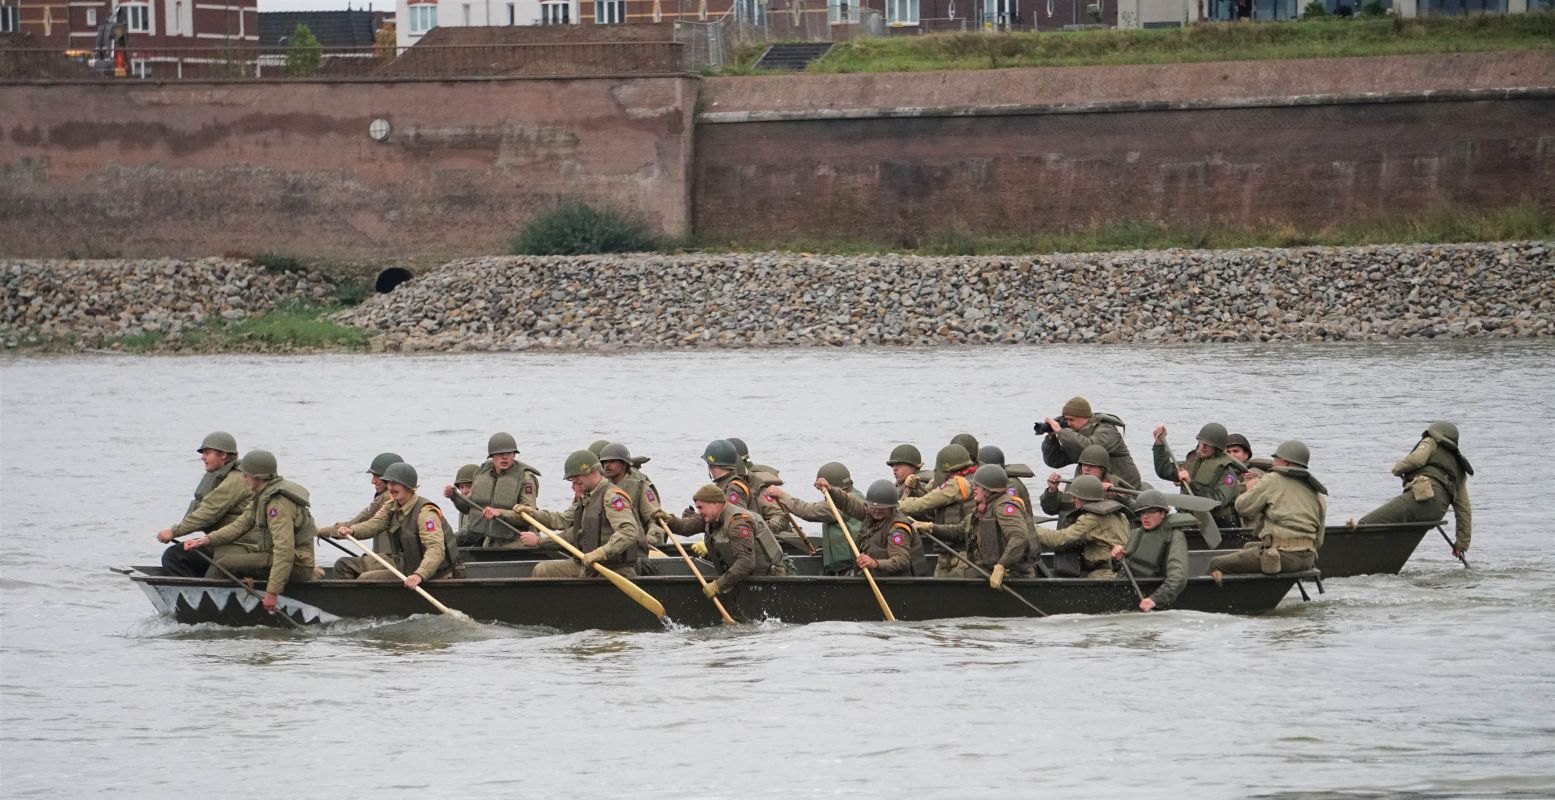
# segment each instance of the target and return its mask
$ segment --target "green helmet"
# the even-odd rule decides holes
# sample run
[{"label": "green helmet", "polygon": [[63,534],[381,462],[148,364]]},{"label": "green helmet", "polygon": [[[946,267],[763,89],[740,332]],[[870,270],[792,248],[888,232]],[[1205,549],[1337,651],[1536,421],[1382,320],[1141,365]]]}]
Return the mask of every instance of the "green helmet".
[{"label": "green helmet", "polygon": [[1009,485],[1007,473],[1002,466],[995,464],[982,464],[973,475],[973,483],[987,491],[1002,493],[1007,490]]},{"label": "green helmet", "polygon": [[396,463],[402,462],[403,458],[397,454],[390,452],[385,452],[379,454],[373,458],[367,472],[381,478],[389,466]]},{"label": "green helmet", "polygon": [[1300,467],[1307,468],[1310,457],[1310,452],[1308,447],[1299,440],[1292,439],[1281,443],[1274,452],[1274,457],[1281,459]]},{"label": "green helmet", "polygon": [[518,451],[516,441],[512,435],[505,432],[499,432],[491,436],[488,441],[488,457],[494,455],[506,453],[512,453],[516,454]]},{"label": "green helmet", "polygon": [[869,486],[864,499],[868,505],[878,507],[896,507],[899,502],[897,491],[894,483],[889,480],[882,479],[875,481]]},{"label": "green helmet", "polygon": [[985,445],[980,448],[977,455],[977,460],[982,464],[995,464],[1002,467],[1005,463],[1005,456],[1001,448],[991,445]]},{"label": "green helmet", "polygon": [[1223,424],[1212,422],[1203,426],[1197,435],[1197,441],[1219,450],[1224,450],[1228,442],[1228,432]]},{"label": "green helmet", "polygon": [[948,473],[955,472],[974,465],[967,450],[961,444],[950,444],[940,449],[936,457],[936,472]]},{"label": "green helmet", "polygon": [[951,439],[951,443],[961,445],[967,453],[969,459],[980,452],[980,448],[978,440],[972,435],[968,433],[959,433]]},{"label": "green helmet", "polygon": [[824,478],[831,485],[847,490],[851,490],[853,484],[850,472],[846,466],[838,462],[828,462],[820,467],[817,472],[817,479]]},{"label": "green helmet", "polygon": [[613,460],[626,462],[629,466],[633,464],[631,456],[628,449],[624,444],[616,443],[608,443],[595,452],[601,462]]},{"label": "green helmet", "polygon": [[[233,435],[224,431],[214,431],[205,436],[197,450],[199,452],[210,449],[233,454],[238,452],[237,444]],[[1453,436],[1456,438],[1456,431]]]},{"label": "green helmet", "polygon": [[1227,438],[1227,448],[1234,446],[1239,446],[1251,456],[1252,451],[1252,447],[1249,441],[1245,435],[1238,433],[1232,433]]},{"label": "green helmet", "polygon": [[741,459],[747,459],[749,456],[749,449],[743,439],[735,437],[727,437],[726,441],[733,445],[736,452]]},{"label": "green helmet", "polygon": [[600,468],[600,460],[594,453],[588,450],[578,450],[568,456],[564,463],[564,477],[569,479],[595,471]]},{"label": "green helmet", "polygon": [[460,467],[456,474],[455,480],[455,484],[466,483],[471,483],[479,469],[478,465],[473,464],[466,464]]},{"label": "green helmet", "polygon": [[1110,469],[1110,455],[1105,446],[1097,444],[1092,444],[1083,448],[1078,459],[1080,465],[1100,467],[1104,469]]},{"label": "green helmet", "polygon": [[597,440],[590,444],[587,449],[596,455],[600,454],[603,448],[609,444],[608,440]]},{"label": "green helmet", "polygon": [[1069,485],[1069,492],[1071,496],[1086,502],[1099,502],[1106,499],[1101,480],[1095,476],[1083,475],[1073,479]]},{"label": "green helmet", "polygon": [[1140,512],[1149,509],[1158,509],[1169,513],[1170,509],[1165,494],[1155,489],[1147,489],[1139,494],[1135,501],[1134,510]]},{"label": "green helmet", "polygon": [[711,441],[706,447],[702,456],[703,461],[712,466],[717,466],[732,469],[738,466],[739,460],[739,455],[734,445],[726,439]]},{"label": "green helmet", "polygon": [[889,467],[898,464],[905,464],[917,469],[921,469],[923,465],[920,450],[911,444],[899,444],[892,450],[886,463]]},{"label": "green helmet", "polygon": [[275,477],[278,471],[276,457],[269,451],[256,449],[244,454],[239,463],[238,470],[256,479],[267,480]]},{"label": "green helmet", "polygon": [[1431,438],[1439,443],[1448,444],[1455,448],[1458,446],[1459,430],[1455,424],[1447,421],[1439,421],[1431,424],[1422,436]]},{"label": "green helmet", "polygon": [[382,479],[386,482],[396,483],[414,490],[419,484],[417,470],[411,465],[402,461],[390,465],[385,471]]}]

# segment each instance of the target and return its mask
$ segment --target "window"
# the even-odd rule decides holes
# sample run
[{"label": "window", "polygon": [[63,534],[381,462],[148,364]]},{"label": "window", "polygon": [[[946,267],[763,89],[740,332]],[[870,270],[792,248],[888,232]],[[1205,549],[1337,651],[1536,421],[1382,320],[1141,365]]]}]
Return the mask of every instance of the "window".
[{"label": "window", "polygon": [[19,8],[16,6],[0,6],[0,33],[14,33],[19,31]]},{"label": "window", "polygon": [[855,0],[828,0],[828,14],[829,22],[833,24],[853,22],[856,18],[857,5]]},{"label": "window", "polygon": [[127,13],[128,32],[150,32],[150,10],[147,4],[126,4],[124,7]]},{"label": "window", "polygon": [[517,25],[516,7],[516,3],[507,3],[507,25],[512,26]]},{"label": "window", "polygon": [[888,23],[895,25],[914,25],[919,23],[919,0],[887,0]]},{"label": "window", "polygon": [[595,23],[600,24],[617,24],[625,22],[625,0],[595,0]]},{"label": "window", "polygon": [[88,8],[86,11],[86,25],[94,29],[97,25],[97,9],[93,8]]},{"label": "window", "polygon": [[409,6],[410,20],[410,33],[417,35],[422,34],[437,26],[437,6],[433,4],[420,4]]},{"label": "window", "polygon": [[542,15],[541,20],[541,25],[563,25],[571,23],[570,12],[570,2],[566,0],[545,0],[541,4]]}]

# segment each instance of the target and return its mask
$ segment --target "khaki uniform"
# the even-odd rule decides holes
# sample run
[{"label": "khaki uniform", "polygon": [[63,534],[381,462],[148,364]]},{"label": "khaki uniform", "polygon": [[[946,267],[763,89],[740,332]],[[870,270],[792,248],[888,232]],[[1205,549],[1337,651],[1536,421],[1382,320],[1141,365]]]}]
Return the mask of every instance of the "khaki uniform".
[{"label": "khaki uniform", "polygon": [[[236,458],[217,470],[204,473],[183,518],[171,527],[173,535],[180,536],[196,532],[210,532],[228,526],[248,513],[253,497],[241,474],[235,471]],[[184,577],[197,577],[205,575],[208,569],[208,563],[195,553],[184,550],[181,544],[175,542],[164,551],[161,558],[162,564],[168,574]],[[234,543],[206,553],[218,557],[252,551]]]},{"label": "khaki uniform", "polygon": [[[955,525],[934,525],[934,534],[948,543],[965,542],[964,554],[972,563],[990,572],[994,566],[1003,566],[1008,574],[1015,577],[1028,577],[1034,574],[1029,562],[1033,525],[1020,497],[1007,495],[991,496],[987,505],[973,507],[973,513]],[[951,577],[982,577],[982,573],[965,564],[951,565],[948,572],[936,571],[936,575]],[[947,560],[949,556],[941,555],[941,562]]]},{"label": "khaki uniform", "polygon": [[1044,462],[1055,469],[1076,463],[1085,447],[1094,444],[1103,446],[1109,452],[1109,474],[1116,476],[1133,488],[1140,485],[1141,476],[1123,439],[1124,423],[1116,416],[1105,413],[1095,413],[1082,429],[1061,428],[1057,433],[1043,436],[1042,447]]},{"label": "khaki uniform", "polygon": [[[931,521],[937,525],[959,526],[963,520],[975,515],[976,507],[969,476],[976,468],[968,468],[956,474],[949,476],[935,488],[920,497],[901,500],[897,509],[903,514],[910,517],[920,517],[925,514],[931,514]],[[942,553],[936,563],[934,575],[938,577],[950,576],[960,562],[956,555]]]},{"label": "khaki uniform", "polygon": [[1124,507],[1115,501],[1102,501],[1087,504],[1072,524],[1057,531],[1036,527],[1036,535],[1040,545],[1055,549],[1082,542],[1083,565],[1091,578],[1110,578],[1115,576],[1111,566],[1111,550],[1114,546],[1126,544],[1132,527],[1129,522]]},{"label": "khaki uniform", "polygon": [[[373,517],[388,500],[387,491],[376,493],[369,504],[350,519],[330,526],[319,526],[317,535],[324,536],[333,536],[334,531],[340,527],[351,527],[367,521]],[[392,546],[388,540],[388,534],[381,534],[372,539],[372,548],[375,552],[382,553],[392,552]]]},{"label": "khaki uniform", "polygon": [[[462,513],[468,514],[469,526],[460,529],[460,539],[473,542],[477,536],[483,538],[482,544],[489,547],[519,547],[514,528],[520,531],[529,530],[529,525],[511,509],[519,504],[537,507],[540,472],[516,459],[511,467],[499,473],[488,460],[480,466],[472,483],[471,494],[467,497],[456,491],[451,499],[455,507]],[[483,508],[488,506],[499,509],[498,519],[487,519],[482,514]]]},{"label": "khaki uniform", "polygon": [[753,470],[745,473],[728,475],[714,482],[732,498],[737,494],[746,499],[740,505],[753,511],[762,517],[769,530],[788,551],[799,553],[809,553],[808,548],[799,533],[793,530],[781,506],[766,499],[763,492],[769,486],[782,484],[777,475],[770,471]]},{"label": "khaki uniform", "polygon": [[1472,534],[1471,506],[1466,482],[1473,469],[1460,456],[1430,437],[1424,437],[1411,453],[1394,465],[1391,473],[1403,480],[1404,492],[1360,519],[1360,524],[1373,524],[1407,522],[1433,522],[1442,519],[1448,506],[1453,507],[1455,519],[1455,548],[1464,551],[1468,549]]},{"label": "khaki uniform", "polygon": [[1188,546],[1180,526],[1197,524],[1191,515],[1174,514],[1167,517],[1156,529],[1146,531],[1141,525],[1134,528],[1124,546],[1124,559],[1135,577],[1164,577],[1162,585],[1149,596],[1158,607],[1169,606],[1180,594],[1187,582]]},{"label": "khaki uniform", "polygon": [[1236,553],[1216,557],[1210,561],[1208,570],[1231,574],[1259,573],[1274,574],[1311,569],[1317,563],[1317,552],[1323,541],[1327,505],[1326,490],[1305,469],[1294,467],[1275,467],[1261,478],[1253,488],[1243,493],[1235,502],[1237,512],[1244,518],[1257,518],[1259,522],[1255,532],[1262,541],[1249,543]]},{"label": "khaki uniform", "polygon": [[[1222,505],[1210,512],[1217,525],[1224,527],[1240,527],[1241,521],[1234,508],[1235,499],[1242,493],[1241,475],[1248,470],[1240,461],[1222,452],[1211,458],[1202,458],[1196,449],[1186,456],[1179,464],[1189,475],[1188,493],[1201,497],[1217,499]],[[1173,463],[1166,448],[1157,442],[1152,448],[1155,471],[1159,478],[1175,483],[1178,477],[1172,468]]]},{"label": "khaki uniform", "polygon": [[[860,551],[876,560],[877,566],[871,571],[878,576],[907,576],[928,577],[931,572],[921,539],[912,526],[913,520],[898,509],[885,519],[877,520],[869,516],[867,504],[861,496],[844,492],[839,487],[830,487],[829,492],[833,501],[845,516],[860,521],[862,526],[862,535],[856,543]],[[856,566],[847,574],[862,574]]]},{"label": "khaki uniform", "polygon": [[631,467],[614,483],[627,493],[641,528],[645,533],[648,542],[654,545],[665,544],[665,535],[661,527],[654,523],[654,517],[662,511],[658,493],[653,483],[637,468]]},{"label": "khaki uniform", "polygon": [[[586,554],[601,547],[605,548],[605,557],[598,563],[624,575],[635,575],[637,559],[645,553],[646,537],[626,491],[603,478],[592,490],[576,500],[565,512],[539,511],[533,515],[536,520]],[[540,562],[534,567],[533,578],[574,578],[597,577],[599,572],[570,558]],[[558,548],[554,543],[542,540],[541,547]]]},{"label": "khaki uniform", "polygon": [[[1056,527],[1061,529],[1067,527],[1077,519],[1082,512],[1074,506],[1073,496],[1066,491],[1051,492],[1045,489],[1039,497],[1040,508],[1046,515],[1058,517]],[[1107,499],[1117,502],[1127,510],[1132,511],[1134,501],[1132,496],[1107,492]],[[1137,488],[1105,472],[1101,478],[1102,482],[1111,482],[1118,488],[1133,490]],[[1079,474],[1077,466],[1075,474]]]},{"label": "khaki uniform", "polygon": [[[309,510],[308,491],[302,487],[278,476],[266,482],[253,497],[251,512],[210,534],[210,542],[217,552],[216,562],[240,577],[265,578],[267,593],[281,594],[288,583],[310,581],[316,577],[314,548],[317,526]],[[222,546],[253,540],[254,549],[220,555]],[[214,578],[224,577],[213,566],[205,577]]]},{"label": "khaki uniform", "polygon": [[[829,508],[824,502],[807,502],[786,494],[778,499],[778,504],[797,518],[822,524],[822,545],[820,549],[823,573],[832,575],[847,574],[855,570],[855,558]],[[857,544],[862,538],[863,523],[860,518],[850,517],[839,503],[849,533]],[[856,488],[848,490],[848,495],[862,502],[863,496]]]},{"label": "khaki uniform", "polygon": [[[437,505],[422,496],[414,495],[402,504],[396,504],[391,499],[381,505],[379,511],[370,519],[353,527],[353,536],[385,536],[390,545],[390,551],[381,555],[407,577],[414,572],[426,582],[451,573],[457,565],[456,550],[450,547],[454,542],[454,534]],[[387,581],[399,579],[369,555],[337,560],[334,578]]]},{"label": "khaki uniform", "polygon": [[720,594],[727,594],[749,576],[781,576],[790,573],[790,566],[775,538],[762,519],[749,509],[727,502],[718,519],[710,524],[698,516],[673,519],[669,524],[674,533],[685,536],[703,533],[707,551],[707,558],[721,573],[716,577]]}]

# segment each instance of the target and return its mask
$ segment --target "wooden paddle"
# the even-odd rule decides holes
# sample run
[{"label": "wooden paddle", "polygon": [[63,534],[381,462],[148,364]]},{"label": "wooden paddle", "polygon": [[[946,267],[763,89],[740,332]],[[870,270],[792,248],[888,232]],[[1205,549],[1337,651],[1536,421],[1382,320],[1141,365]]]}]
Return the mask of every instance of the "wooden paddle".
[{"label": "wooden paddle", "polygon": [[[829,508],[841,530],[842,535],[857,560],[860,553],[845,520],[829,494],[829,490],[823,490],[822,494]],[[870,570],[866,568],[861,568],[864,576],[878,603],[887,621],[895,621],[894,615],[878,587]]]},{"label": "wooden paddle", "polygon": [[1471,568],[1464,555],[1460,554],[1457,550],[1453,541],[1446,533],[1442,526],[1438,524],[1437,529],[1444,540],[1449,546],[1454,555],[1463,565],[1467,569]]},{"label": "wooden paddle", "polygon": [[[352,542],[368,556],[399,579],[402,585],[407,580],[407,576],[380,555],[349,534],[345,534],[341,537]],[[419,585],[410,588],[420,595],[441,613],[455,619],[466,622],[475,622],[467,614],[447,606],[439,601]]]},{"label": "wooden paddle", "polygon": [[[697,580],[700,586],[706,588],[707,582],[694,562],[670,529],[661,520],[657,523],[664,531],[668,540],[673,544]],[[711,599],[722,617],[724,624],[729,625],[737,624],[716,595]]]},{"label": "wooden paddle", "polygon": [[[1211,549],[1218,548],[1222,540],[1217,524],[1207,511],[1195,511],[1189,509],[1198,522],[1201,534]],[[1160,442],[1170,461],[1174,477],[1181,469],[1165,437],[1162,435]],[[1185,481],[1179,484],[1183,494],[1194,496],[1189,482]]]},{"label": "wooden paddle", "polygon": [[1142,603],[1145,598],[1133,574],[1125,556],[1125,557],[1118,560],[1124,573],[1139,599]]},{"label": "wooden paddle", "polygon": [[786,508],[776,501],[771,501],[778,506],[787,519],[792,529],[801,539],[804,543],[808,551],[808,555],[813,556],[817,555],[817,549],[806,534],[798,525],[796,520]]},{"label": "wooden paddle", "polygon": [[[634,601],[662,620],[667,616],[663,605],[648,593],[625,577],[603,565],[596,562],[591,565],[599,575],[604,577]],[[577,547],[537,521],[534,517],[527,513],[522,513],[521,517],[581,562],[585,556]]]},{"label": "wooden paddle", "polygon": [[[244,590],[249,594],[263,601],[263,595],[221,565],[216,560],[196,547],[193,551],[232,582]],[[282,619],[293,629],[301,631],[306,630],[303,625],[285,613],[278,610],[274,612],[267,612]],[[171,540],[183,544],[178,539]]]},{"label": "wooden paddle", "polygon": [[[1001,585],[1001,589],[1028,607],[1040,617],[1044,617],[1048,615],[1008,586]],[[915,529],[916,533],[927,538],[949,553],[956,554],[955,550],[947,544],[930,533],[925,531],[919,531]],[[990,573],[968,559],[960,559],[981,574],[984,578],[991,579]]]}]

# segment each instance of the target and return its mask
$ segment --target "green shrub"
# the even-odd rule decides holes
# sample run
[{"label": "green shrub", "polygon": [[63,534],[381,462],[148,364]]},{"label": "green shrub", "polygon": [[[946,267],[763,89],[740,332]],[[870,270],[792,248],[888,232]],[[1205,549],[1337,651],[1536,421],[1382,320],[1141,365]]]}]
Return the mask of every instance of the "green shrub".
[{"label": "green shrub", "polygon": [[263,252],[254,256],[251,260],[267,271],[274,272],[292,272],[301,271],[306,268],[298,258],[267,252]]},{"label": "green shrub", "polygon": [[537,216],[510,242],[511,252],[517,255],[574,255],[623,252],[642,252],[658,249],[659,242],[642,220],[613,210],[600,208],[578,201],[569,201]]},{"label": "green shrub", "polygon": [[1361,6],[1361,15],[1367,17],[1381,17],[1386,16],[1387,11],[1379,0],[1371,0]]},{"label": "green shrub", "polygon": [[322,62],[322,46],[306,25],[299,23],[289,39],[285,59],[285,72],[290,77],[311,77],[317,72]]},{"label": "green shrub", "polygon": [[1327,16],[1327,12],[1323,0],[1311,0],[1305,7],[1303,13],[1303,18],[1315,18]]}]

